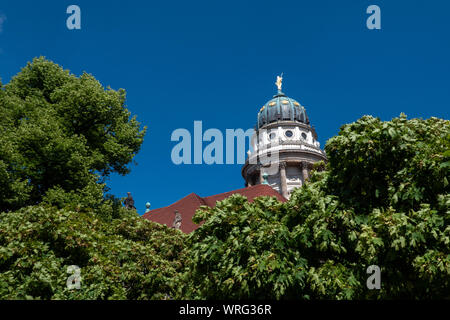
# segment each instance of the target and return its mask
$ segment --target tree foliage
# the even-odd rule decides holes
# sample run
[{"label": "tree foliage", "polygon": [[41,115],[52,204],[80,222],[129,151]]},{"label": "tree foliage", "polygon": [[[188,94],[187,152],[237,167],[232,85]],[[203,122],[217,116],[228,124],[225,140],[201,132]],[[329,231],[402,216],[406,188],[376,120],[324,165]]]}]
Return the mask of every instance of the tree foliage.
[{"label": "tree foliage", "polygon": [[[140,149],[145,131],[139,129],[139,124],[125,107],[125,91],[106,89],[91,75],[84,72],[79,78],[44,58],[36,58],[5,86],[0,86],[0,214],[0,299],[153,299],[176,298],[179,293],[177,284],[178,275],[184,265],[184,234],[141,218],[135,212],[124,209],[120,200],[111,195],[105,195],[106,186],[103,180],[112,172],[126,174],[129,170],[127,166]],[[68,269],[72,264],[81,268],[81,285],[79,290],[67,287]]]},{"label": "tree foliage", "polygon": [[130,113],[125,106],[125,91],[121,89],[116,91],[109,88],[105,90],[102,86],[92,75],[85,73],[77,77],[52,62],[41,57],[35,59],[25,67],[5,85],[0,89],[0,131],[0,211],[12,210],[42,202],[48,192],[53,193],[48,199],[53,199],[55,194],[63,194],[67,193],[66,197],[71,198],[78,193],[90,194],[96,188],[95,194],[102,194],[105,185],[98,184],[99,178],[106,177],[113,171],[124,175],[130,170],[127,166],[139,150],[143,140],[145,128],[141,131],[135,117],[130,118]]}]

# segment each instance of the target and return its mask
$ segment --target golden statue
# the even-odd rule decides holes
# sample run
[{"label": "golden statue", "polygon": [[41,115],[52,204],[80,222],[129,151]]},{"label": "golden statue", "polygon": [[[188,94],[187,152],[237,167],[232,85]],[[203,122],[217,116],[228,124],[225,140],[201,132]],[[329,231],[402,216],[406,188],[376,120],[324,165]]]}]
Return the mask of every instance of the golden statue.
[{"label": "golden statue", "polygon": [[278,88],[279,91],[283,90],[282,89],[282,82],[283,78],[283,74],[282,72],[281,76],[277,76],[277,80],[276,83],[275,83]]}]

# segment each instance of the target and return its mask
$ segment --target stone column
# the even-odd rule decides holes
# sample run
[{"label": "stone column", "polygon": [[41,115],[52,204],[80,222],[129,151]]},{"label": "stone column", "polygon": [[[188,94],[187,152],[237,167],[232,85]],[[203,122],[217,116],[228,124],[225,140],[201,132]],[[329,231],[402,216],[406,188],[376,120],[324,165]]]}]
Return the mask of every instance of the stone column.
[{"label": "stone column", "polygon": [[288,198],[287,182],[286,175],[286,164],[285,162],[281,162],[279,166],[280,170],[281,189],[281,194],[284,196],[282,197]]},{"label": "stone column", "polygon": [[264,180],[263,176],[263,172],[262,167],[260,167],[259,176],[259,184],[263,184]]},{"label": "stone column", "polygon": [[306,182],[309,178],[309,176],[308,163],[304,162],[302,164],[302,168],[303,182],[306,183]]}]

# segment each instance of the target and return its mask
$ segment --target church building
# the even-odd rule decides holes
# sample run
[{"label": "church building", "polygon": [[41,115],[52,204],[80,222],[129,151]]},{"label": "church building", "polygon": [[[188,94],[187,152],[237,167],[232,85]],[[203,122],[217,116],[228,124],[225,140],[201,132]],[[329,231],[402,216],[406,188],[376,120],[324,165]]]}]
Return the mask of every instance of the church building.
[{"label": "church building", "polygon": [[311,125],[304,106],[297,101],[285,95],[282,91],[282,77],[278,75],[276,83],[278,89],[277,94],[264,105],[258,113],[255,131],[250,141],[252,149],[248,151],[246,161],[242,168],[241,173],[245,181],[245,188],[203,198],[193,193],[166,207],[151,210],[142,215],[146,219],[179,229],[188,234],[200,226],[192,223],[192,218],[198,208],[202,205],[213,207],[220,201],[234,194],[240,194],[246,197],[250,201],[259,196],[274,196],[280,201],[286,202],[294,188],[299,188],[308,180],[312,167],[315,162],[327,160],[325,153],[320,147],[315,129]]}]

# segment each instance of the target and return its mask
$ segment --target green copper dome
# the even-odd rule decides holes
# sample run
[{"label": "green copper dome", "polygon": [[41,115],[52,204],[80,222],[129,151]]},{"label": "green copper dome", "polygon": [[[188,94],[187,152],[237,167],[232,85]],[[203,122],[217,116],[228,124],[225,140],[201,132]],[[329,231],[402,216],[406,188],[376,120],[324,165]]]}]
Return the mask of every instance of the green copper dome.
[{"label": "green copper dome", "polygon": [[258,118],[257,127],[258,129],[262,127],[267,124],[279,121],[289,121],[298,122],[302,123],[309,124],[309,120],[304,107],[300,105],[300,103],[293,99],[288,97],[279,90],[278,93],[262,107],[258,114]]}]

